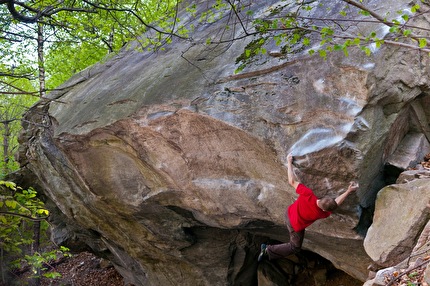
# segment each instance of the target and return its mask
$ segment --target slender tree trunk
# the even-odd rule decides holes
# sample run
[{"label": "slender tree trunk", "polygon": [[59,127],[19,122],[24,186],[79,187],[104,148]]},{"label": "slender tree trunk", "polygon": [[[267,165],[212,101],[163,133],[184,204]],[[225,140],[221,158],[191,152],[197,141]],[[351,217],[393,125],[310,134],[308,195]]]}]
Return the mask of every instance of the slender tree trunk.
[{"label": "slender tree trunk", "polygon": [[[38,60],[39,82],[39,94],[40,98],[45,97],[46,91],[45,78],[44,55],[44,28],[42,23],[38,22],[37,25],[38,29],[37,34],[37,46]],[[32,254],[39,252],[40,240],[40,221],[35,221],[34,224],[33,233],[33,237],[34,241],[32,245]],[[30,283],[32,286],[36,286],[40,285],[40,276],[41,272],[40,268],[36,268],[36,278],[32,279]]]},{"label": "slender tree trunk", "polygon": [[[45,97],[46,91],[45,77],[44,46],[44,31],[42,23],[38,22],[37,24],[38,26],[37,45],[38,59],[39,81],[39,92],[40,98]],[[36,221],[34,224],[34,228],[33,232],[34,238],[34,242],[32,246],[32,250],[33,254],[39,252],[40,240],[40,221]],[[31,285],[37,286],[40,285],[40,279],[41,271],[38,267],[36,275],[37,277],[31,281]]]},{"label": "slender tree trunk", "polygon": [[3,175],[5,175],[9,173],[9,169],[8,165],[9,161],[9,142],[10,132],[10,128],[9,124],[10,122],[6,120],[2,122],[3,126],[4,126],[3,141]]},{"label": "slender tree trunk", "polygon": [[41,98],[45,97],[46,92],[45,77],[45,68],[44,63],[45,65],[44,58],[44,33],[43,24],[39,22],[38,23],[38,30],[37,45],[38,59],[39,79],[39,94]]},{"label": "slender tree trunk", "polygon": [[[35,221],[33,225],[33,239],[34,241],[32,245],[32,253],[33,255],[38,252],[39,252],[40,244],[40,235],[41,225],[40,221]],[[31,279],[30,284],[32,286],[39,286],[41,281],[41,270],[39,266],[36,270],[35,276],[37,276],[35,278]]]},{"label": "slender tree trunk", "polygon": [[3,248],[0,248],[0,269],[1,277],[1,281],[4,285],[6,282],[5,275],[3,267],[4,261],[4,252]]}]

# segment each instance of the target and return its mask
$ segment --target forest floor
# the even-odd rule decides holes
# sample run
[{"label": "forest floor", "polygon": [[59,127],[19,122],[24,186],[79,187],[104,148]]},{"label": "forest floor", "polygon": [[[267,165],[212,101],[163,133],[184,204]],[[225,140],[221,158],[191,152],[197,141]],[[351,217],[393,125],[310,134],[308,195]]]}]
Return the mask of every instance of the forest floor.
[{"label": "forest floor", "polygon": [[[72,255],[69,257],[65,257],[53,262],[49,266],[49,272],[55,272],[61,275],[59,278],[50,278],[42,277],[39,286],[134,286],[130,284],[125,284],[123,277],[119,274],[109,261],[99,258],[88,252],[83,252],[81,253]],[[29,275],[31,275],[30,270],[25,271],[20,271],[19,275],[9,284],[0,286],[19,285],[31,285]],[[46,272],[42,272],[44,275]]]},{"label": "forest floor", "polygon": [[61,274],[61,277],[54,279],[43,278],[41,281],[41,286],[84,286],[132,286],[129,284],[125,284],[122,276],[115,269],[112,264],[87,252],[83,252],[64,259],[62,262],[57,264],[52,271],[54,271]]},{"label": "forest floor", "polygon": [[[42,278],[39,286],[135,286],[124,282],[123,278],[115,269],[110,262],[97,257],[90,253],[86,252],[82,252],[62,259],[51,266],[51,270],[61,274],[61,277],[53,279],[51,278]],[[313,277],[302,276],[296,281],[296,285],[317,286],[362,286],[364,283],[354,279],[342,271],[335,269],[327,273],[327,279],[324,284],[320,282],[316,285]],[[427,285],[422,283],[423,279],[423,275],[424,269],[415,269],[413,280],[411,275],[406,275],[401,279],[390,285],[396,286],[403,285]],[[19,275],[23,282],[29,272]],[[15,281],[14,285],[21,285],[20,283]],[[408,284],[408,282],[417,283],[419,284]]]},{"label": "forest floor", "polygon": [[[76,254],[68,258],[64,258],[60,261],[51,266],[51,270],[61,274],[61,277],[54,279],[42,278],[40,286],[134,286],[131,284],[126,284],[123,278],[110,263],[87,252],[81,252],[83,253]],[[336,270],[328,273],[326,283],[318,286],[362,286],[363,283],[352,278],[340,270]],[[301,277],[297,283],[297,285],[315,286],[314,278],[310,277]],[[25,274],[21,276],[24,278]]]}]

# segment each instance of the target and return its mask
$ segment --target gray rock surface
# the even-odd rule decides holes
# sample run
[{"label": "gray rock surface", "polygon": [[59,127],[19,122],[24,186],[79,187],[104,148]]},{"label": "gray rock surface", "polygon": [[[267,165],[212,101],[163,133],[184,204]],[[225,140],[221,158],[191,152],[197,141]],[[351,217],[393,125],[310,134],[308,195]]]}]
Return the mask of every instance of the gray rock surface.
[{"label": "gray rock surface", "polygon": [[[352,48],[347,58],[342,54],[332,54],[325,60],[301,52],[283,59],[266,55],[239,74],[234,74],[235,62],[248,41],[237,41],[223,45],[209,46],[204,44],[209,36],[241,32],[241,28],[224,30],[227,17],[212,24],[197,24],[191,43],[176,39],[162,52],[140,52],[129,49],[76,75],[27,113],[21,140],[20,161],[24,171],[36,175],[44,192],[57,206],[54,235],[58,243],[71,242],[88,245],[93,251],[110,259],[123,276],[136,285],[252,285],[255,281],[259,244],[269,240],[288,241],[288,235],[284,228],[284,210],[295,198],[294,190],[288,185],[285,165],[287,153],[294,152],[297,176],[319,195],[338,196],[351,180],[359,180],[361,188],[356,195],[350,196],[337,212],[327,219],[316,223],[308,229],[304,246],[330,260],[336,266],[364,282],[371,260],[363,248],[363,240],[354,229],[364,235],[370,223],[377,193],[385,184],[384,165],[408,134],[427,133],[429,90],[427,56],[394,48],[384,48],[367,57]],[[404,1],[371,1],[370,5],[378,5],[393,12],[405,7]],[[278,5],[278,1],[262,1],[251,6],[255,16],[268,13],[270,5]],[[340,1],[330,1],[331,13],[336,14],[342,6]],[[322,7],[314,13],[327,13],[327,7]],[[396,192],[406,193],[401,187],[391,187]],[[406,211],[389,214],[399,216]],[[379,262],[380,256],[371,254]],[[207,7],[204,2],[198,9]]]},{"label": "gray rock surface", "polygon": [[400,143],[397,149],[387,160],[387,164],[397,168],[403,171],[408,169],[414,167],[423,160],[424,156],[430,152],[430,145],[423,133],[412,133],[406,135]]},{"label": "gray rock surface", "polygon": [[410,170],[402,172],[398,178],[396,182],[397,184],[401,184],[409,182],[414,180],[426,178],[430,178],[430,170],[429,170],[422,168],[418,168],[415,170]]},{"label": "gray rock surface", "polygon": [[430,217],[427,205],[430,201],[430,179],[420,179],[405,184],[386,186],[378,195],[373,222],[367,233],[364,243],[365,250],[374,261],[380,265],[385,267],[396,265],[408,257],[411,253],[425,225]]}]

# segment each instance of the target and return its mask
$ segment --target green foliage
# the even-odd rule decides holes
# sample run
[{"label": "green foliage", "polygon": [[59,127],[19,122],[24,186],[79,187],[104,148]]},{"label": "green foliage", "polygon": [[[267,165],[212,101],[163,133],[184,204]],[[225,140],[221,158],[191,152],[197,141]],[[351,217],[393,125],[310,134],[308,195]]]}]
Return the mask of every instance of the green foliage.
[{"label": "green foliage", "polygon": [[[321,15],[323,10],[330,11],[329,5],[325,2],[306,2],[297,1],[295,4],[287,2],[271,8],[270,13],[253,20],[252,28],[248,28],[247,33],[254,38],[237,59],[238,71],[242,70],[266,51],[267,47],[274,43],[279,47],[282,54],[287,58],[289,54],[293,54],[306,49],[311,56],[316,53],[325,59],[330,52],[341,51],[345,56],[349,56],[349,51],[353,46],[361,49],[366,55],[370,56],[373,50],[378,49],[385,45],[395,45],[415,50],[420,50],[429,53],[427,37],[416,35],[427,31],[411,23],[417,16],[422,14],[420,3],[409,3],[409,9],[400,11],[389,19],[389,14],[383,16],[365,6],[366,1],[345,1],[345,8],[340,11],[337,17],[319,17],[313,18],[311,12],[320,9],[316,14]],[[362,22],[374,22],[377,29],[385,25],[390,30],[388,35],[375,30],[363,35],[353,29]],[[262,45],[255,44],[264,41]]]},{"label": "green foliage", "polygon": [[20,246],[27,245],[32,243],[32,235],[25,232],[22,228],[24,218],[30,221],[42,221],[49,216],[49,211],[45,209],[42,201],[36,197],[37,193],[34,189],[23,190],[12,182],[4,181],[0,181],[0,248],[9,253],[21,253],[21,249]]},{"label": "green foliage", "polygon": [[95,63],[102,61],[108,53],[107,49],[97,43],[90,43],[86,42],[78,44],[73,42],[61,41],[53,43],[48,52],[45,63],[45,66],[48,79],[47,85],[47,89],[50,90],[54,89],[78,72]]},{"label": "green foliage", "polygon": [[[20,121],[22,115],[28,106],[34,103],[39,98],[26,94],[9,94],[0,96],[0,139],[2,143],[2,148],[0,148],[0,178],[4,177],[5,175],[18,169],[18,164],[14,159],[14,155],[18,149],[18,135],[21,129]],[[9,79],[9,84],[19,86],[24,86],[24,84],[29,82],[21,79]],[[13,90],[0,82],[0,90],[13,92]],[[29,86],[30,90],[33,87]]]},{"label": "green foliage", "polygon": [[256,60],[256,56],[260,54],[265,54],[266,52],[265,47],[264,49],[263,46],[266,42],[268,38],[261,38],[256,40],[252,41],[246,46],[244,51],[241,56],[239,56],[236,60],[236,64],[240,64],[236,72],[240,71],[247,66],[247,65]]},{"label": "green foliage", "polygon": [[[44,207],[44,203],[37,197],[37,192],[31,188],[25,190],[19,187],[14,183],[9,181],[0,181],[0,245],[1,253],[5,254],[9,257],[15,257],[15,260],[10,261],[10,268],[19,268],[25,265],[30,265],[34,274],[40,273],[37,270],[49,270],[48,266],[50,262],[57,259],[59,255],[68,256],[69,249],[64,247],[46,252],[41,252],[37,251],[29,255],[27,250],[34,242],[34,223],[41,223],[41,232],[45,234],[49,224],[45,220],[49,215],[49,211]],[[48,273],[46,277],[56,277],[59,273]],[[0,257],[2,264],[5,257]]]},{"label": "green foliage", "polygon": [[[73,74],[103,59],[107,54],[117,52],[127,43],[134,40],[139,40],[142,49],[147,47],[158,48],[171,39],[172,35],[183,36],[189,32],[176,17],[176,0],[157,1],[153,0],[137,1],[132,0],[116,1],[106,0],[90,1],[47,1],[37,0],[26,4],[29,9],[19,9],[24,16],[37,16],[37,12],[47,9],[57,12],[39,17],[38,21],[43,22],[44,32],[43,44],[47,66],[47,80],[49,89],[53,89]],[[11,74],[11,66],[32,69],[31,77],[26,79],[32,81],[38,90],[37,72],[38,58],[36,53],[37,23],[25,23],[13,20],[5,5],[0,5],[0,19],[4,25],[0,31],[0,53],[6,55],[0,59],[0,72]],[[1,62],[5,68],[1,71]],[[193,12],[192,5],[188,11]]]},{"label": "green foliage", "polygon": [[32,273],[31,278],[39,278],[39,269],[43,272],[42,276],[52,279],[56,278],[61,277],[61,274],[55,271],[50,271],[51,269],[49,266],[50,262],[56,260],[60,257],[66,257],[71,256],[68,248],[62,246],[61,248],[47,252],[41,253],[37,252],[32,255],[26,255],[21,259],[14,262],[15,267],[21,266],[23,264],[30,265],[32,269]]}]

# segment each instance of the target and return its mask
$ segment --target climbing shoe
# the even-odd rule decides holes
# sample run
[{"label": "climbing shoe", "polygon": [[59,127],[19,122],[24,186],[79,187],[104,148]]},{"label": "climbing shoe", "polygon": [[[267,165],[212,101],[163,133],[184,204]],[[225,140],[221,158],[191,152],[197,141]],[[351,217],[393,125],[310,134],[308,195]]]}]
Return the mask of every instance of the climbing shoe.
[{"label": "climbing shoe", "polygon": [[265,258],[267,257],[267,252],[266,248],[267,248],[266,244],[261,244],[261,251],[258,257],[258,262],[260,262]]}]

